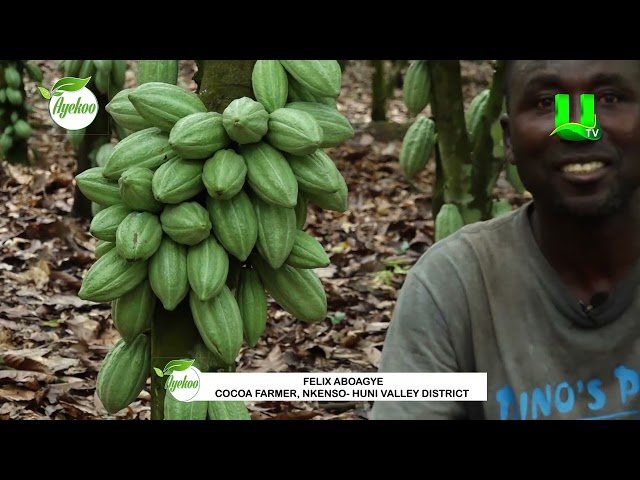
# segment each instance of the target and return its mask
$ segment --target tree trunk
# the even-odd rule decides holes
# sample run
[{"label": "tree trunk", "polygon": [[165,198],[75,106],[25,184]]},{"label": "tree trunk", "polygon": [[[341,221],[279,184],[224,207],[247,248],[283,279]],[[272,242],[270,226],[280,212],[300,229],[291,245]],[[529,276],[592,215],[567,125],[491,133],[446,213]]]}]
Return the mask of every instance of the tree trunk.
[{"label": "tree trunk", "polygon": [[465,213],[465,206],[468,202],[471,182],[471,157],[464,113],[460,64],[459,60],[431,60],[430,65],[431,82],[433,91],[431,103],[438,134],[438,143],[441,166],[444,178],[444,202],[457,204],[466,222]]},{"label": "tree trunk", "polygon": [[385,71],[384,60],[371,60],[371,65],[373,66],[372,87],[372,102],[371,121],[387,121],[386,108],[386,102],[387,98],[386,91]]},{"label": "tree trunk", "polygon": [[[196,359],[196,365],[203,371],[233,371],[235,366],[220,365],[215,363],[207,352],[193,321],[187,297],[174,311],[166,311],[159,302],[153,321],[151,336],[152,366],[162,370],[168,361],[178,359]],[[197,64],[198,70],[194,78],[198,86],[198,93],[209,110],[221,113],[234,99],[246,96],[254,99],[251,80],[251,76],[255,60],[199,60]],[[151,420],[160,420],[164,418],[164,392],[163,379],[152,373],[151,378]]]}]

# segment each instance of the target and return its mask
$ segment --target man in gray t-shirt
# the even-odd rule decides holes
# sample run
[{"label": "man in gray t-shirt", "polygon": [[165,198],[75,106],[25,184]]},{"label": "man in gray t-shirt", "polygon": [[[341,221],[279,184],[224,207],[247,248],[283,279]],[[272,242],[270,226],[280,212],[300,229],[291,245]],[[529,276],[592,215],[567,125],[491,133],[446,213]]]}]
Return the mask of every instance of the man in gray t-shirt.
[{"label": "man in gray t-shirt", "polygon": [[[640,412],[640,194],[640,62],[619,60],[522,61],[509,61],[507,81],[507,113],[502,119],[506,159],[517,165],[522,182],[534,199],[506,216],[469,225],[431,247],[413,267],[403,284],[383,348],[379,372],[488,372],[488,402],[430,401],[376,401],[369,419],[640,419]],[[603,130],[600,140],[570,141],[551,134],[555,127],[555,94],[570,94],[571,122],[580,122],[580,94],[594,94],[597,125]]]}]

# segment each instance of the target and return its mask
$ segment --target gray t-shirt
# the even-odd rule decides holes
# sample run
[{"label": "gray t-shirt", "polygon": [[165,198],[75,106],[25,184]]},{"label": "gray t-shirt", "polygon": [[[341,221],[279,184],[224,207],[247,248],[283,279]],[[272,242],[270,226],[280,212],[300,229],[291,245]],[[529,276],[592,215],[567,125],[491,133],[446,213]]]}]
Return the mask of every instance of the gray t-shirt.
[{"label": "gray t-shirt", "polygon": [[589,311],[573,296],[538,248],[528,219],[534,202],[529,202],[506,216],[469,225],[434,245],[421,257],[408,274],[399,296],[383,347],[379,372],[488,372],[488,393],[487,402],[430,401],[379,401],[374,404],[369,419],[640,419],[640,300],[638,289],[640,278],[640,261],[633,265],[625,277],[603,301]]}]

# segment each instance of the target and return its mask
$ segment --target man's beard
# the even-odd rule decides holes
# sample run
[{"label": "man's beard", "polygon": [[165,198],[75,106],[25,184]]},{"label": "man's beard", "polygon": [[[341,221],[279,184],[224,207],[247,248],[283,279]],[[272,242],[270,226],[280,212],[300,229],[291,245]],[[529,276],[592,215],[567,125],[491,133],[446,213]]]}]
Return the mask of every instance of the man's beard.
[{"label": "man's beard", "polygon": [[561,215],[579,219],[590,220],[605,219],[614,215],[625,208],[628,204],[633,194],[634,188],[628,182],[618,181],[615,185],[608,193],[604,200],[596,201],[587,201],[583,202],[564,197],[559,192],[554,192],[552,200],[552,205],[553,211]]}]

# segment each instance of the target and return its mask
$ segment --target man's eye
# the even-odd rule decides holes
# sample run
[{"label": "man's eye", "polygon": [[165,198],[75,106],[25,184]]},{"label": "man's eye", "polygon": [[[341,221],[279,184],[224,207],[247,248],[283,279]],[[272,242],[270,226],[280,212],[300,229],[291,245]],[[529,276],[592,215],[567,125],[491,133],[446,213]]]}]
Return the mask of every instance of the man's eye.
[{"label": "man's eye", "polygon": [[619,99],[618,95],[611,93],[606,93],[602,95],[601,95],[600,99],[599,99],[601,103],[610,104],[616,103],[620,100]]},{"label": "man's eye", "polygon": [[553,108],[555,101],[553,97],[544,97],[537,100],[537,107],[543,109]]}]

